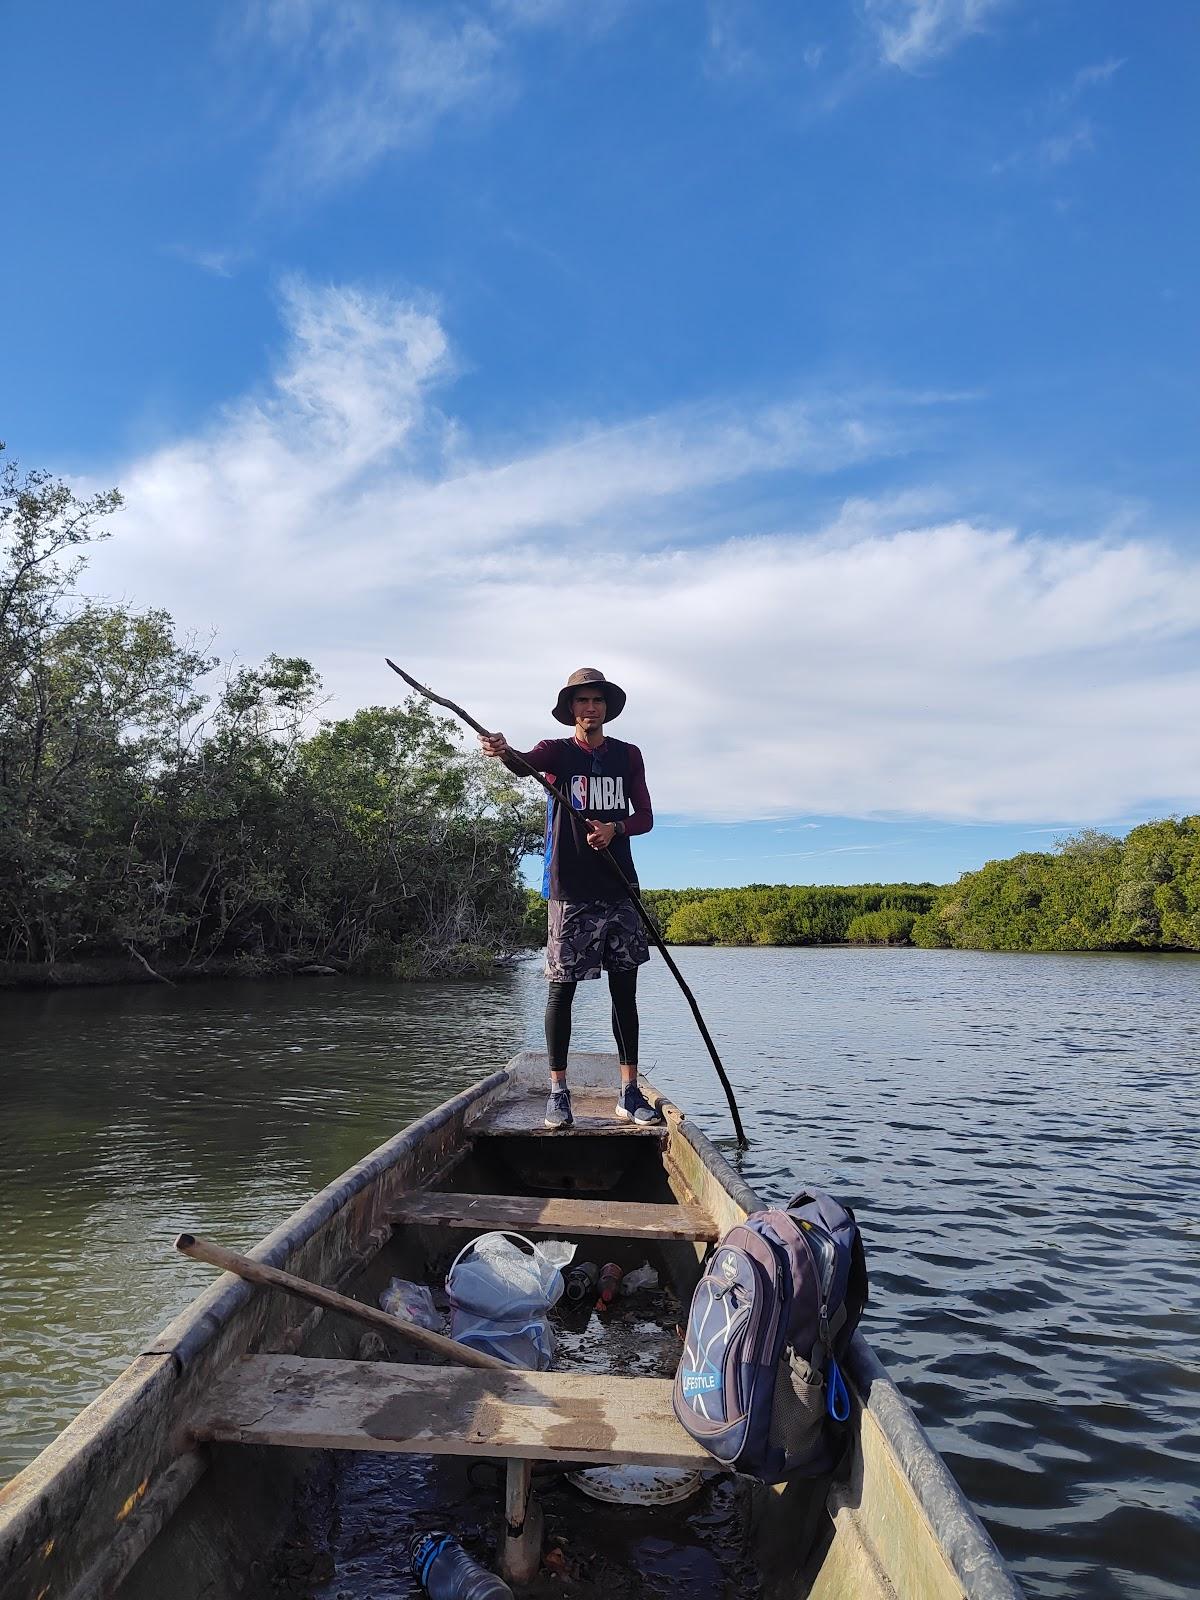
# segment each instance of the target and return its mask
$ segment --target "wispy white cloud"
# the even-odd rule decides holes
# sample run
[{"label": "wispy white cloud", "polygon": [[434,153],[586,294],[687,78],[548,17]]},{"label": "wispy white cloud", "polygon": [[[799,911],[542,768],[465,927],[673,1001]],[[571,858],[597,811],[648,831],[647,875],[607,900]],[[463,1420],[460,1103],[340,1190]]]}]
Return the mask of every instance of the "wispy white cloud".
[{"label": "wispy white cloud", "polygon": [[558,25],[567,26],[576,34],[595,36],[612,27],[630,7],[634,0],[489,0],[489,10],[500,24],[507,22],[530,28]]},{"label": "wispy white cloud", "polygon": [[269,167],[269,186],[286,193],[319,191],[358,177],[385,155],[414,147],[447,115],[495,93],[500,38],[479,11],[424,11],[379,0],[260,0],[247,19],[249,28],[257,25],[263,40],[291,70],[291,105],[284,110]]},{"label": "wispy white cloud", "polygon": [[468,436],[447,410],[455,358],[435,307],[377,293],[292,282],[283,293],[287,341],[271,384],[227,408],[204,434],[141,457],[117,474],[129,502],[118,537],[95,553],[95,583],[142,604],[165,604],[185,626],[220,628],[219,646],[250,659],[272,649],[311,656],[343,711],[394,695],[381,656],[389,653],[522,742],[543,735],[551,690],[580,659],[599,663],[631,693],[619,731],[651,750],[656,804],[683,817],[717,819],[842,814],[934,815],[969,820],[1120,816],[1148,802],[1183,806],[1200,788],[1200,756],[1192,729],[1200,691],[1200,559],[1133,533],[1083,530],[1067,541],[1024,536],[1018,529],[946,514],[944,491],[861,497],[814,523],[797,510],[792,531],[706,538],[713,500],[750,502],[765,473],[799,484],[837,464],[880,461],[913,426],[911,407],[859,416],[846,397],[673,412],[608,429],[579,423],[566,436],[502,455]]},{"label": "wispy white cloud", "polygon": [[1079,69],[1068,84],[1051,94],[1042,106],[1030,113],[1030,121],[1043,130],[1040,136],[991,164],[994,175],[1023,168],[1049,173],[1096,149],[1096,134],[1094,120],[1079,109],[1080,101],[1092,90],[1107,87],[1125,62],[1123,58],[1111,58]]},{"label": "wispy white cloud", "polygon": [[1080,119],[1074,125],[1060,133],[1049,136],[1038,143],[1033,153],[1038,161],[1048,167],[1057,167],[1067,164],[1079,155],[1095,149],[1094,129],[1089,119]]},{"label": "wispy white cloud", "polygon": [[748,0],[707,0],[707,23],[705,69],[713,77],[739,78],[761,69],[762,60],[748,40]]},{"label": "wispy white cloud", "polygon": [[240,18],[238,34],[247,47],[265,52],[271,123],[276,130],[263,184],[271,197],[292,199],[352,183],[384,158],[419,147],[450,117],[491,117],[521,91],[512,42],[535,29],[557,28],[592,38],[611,26],[624,9],[624,0],[466,0],[452,7],[422,6],[407,0],[255,0]]},{"label": "wispy white cloud", "polygon": [[1107,85],[1125,63],[1125,58],[1109,58],[1102,62],[1087,65],[1076,72],[1069,84],[1055,96],[1056,103],[1063,107],[1073,106],[1088,89]]},{"label": "wispy white cloud", "polygon": [[[909,841],[889,839],[884,841],[854,844],[807,851],[771,853],[768,860],[775,861],[809,859],[834,855],[865,853],[894,848]],[[720,858],[725,861],[737,861],[762,860],[762,854],[752,856],[741,856]]]},{"label": "wispy white cloud", "polygon": [[225,279],[231,279],[240,265],[246,260],[245,252],[235,249],[207,249],[185,245],[174,245],[168,253],[214,276]]},{"label": "wispy white cloud", "polygon": [[992,17],[1008,4],[1010,0],[863,0],[863,12],[882,59],[891,65],[906,71],[918,71],[933,61],[949,54],[969,36],[983,31]]}]

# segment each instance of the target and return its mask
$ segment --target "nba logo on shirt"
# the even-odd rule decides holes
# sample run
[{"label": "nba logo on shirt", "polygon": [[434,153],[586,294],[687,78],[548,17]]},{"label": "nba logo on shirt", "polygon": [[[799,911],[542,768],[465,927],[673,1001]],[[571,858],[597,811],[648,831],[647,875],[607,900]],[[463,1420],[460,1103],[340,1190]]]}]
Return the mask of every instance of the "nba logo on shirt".
[{"label": "nba logo on shirt", "polygon": [[572,808],[581,812],[587,808],[588,798],[588,778],[583,775],[577,775],[571,778],[569,791]]}]

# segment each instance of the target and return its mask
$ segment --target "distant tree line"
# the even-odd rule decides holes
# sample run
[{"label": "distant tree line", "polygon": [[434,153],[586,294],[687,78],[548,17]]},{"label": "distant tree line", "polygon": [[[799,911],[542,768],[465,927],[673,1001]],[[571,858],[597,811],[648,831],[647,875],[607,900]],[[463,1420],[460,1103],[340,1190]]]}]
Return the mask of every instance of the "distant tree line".
[{"label": "distant tree line", "polygon": [[697,945],[756,945],[789,946],[842,943],[903,943],[916,918],[930,908],[937,891],[934,885],[793,886],[760,884],[736,889],[700,890],[649,890],[643,897],[669,943]]},{"label": "distant tree line", "polygon": [[81,500],[61,480],[0,462],[0,974],[8,980],[110,975],[122,964],[161,975],[280,970],[314,963],[367,973],[425,976],[475,971],[525,939],[525,898],[519,881],[519,862],[541,840],[540,810],[499,765],[461,747],[453,726],[420,703],[368,708],[347,719],[319,724],[320,680],[306,660],[272,655],[262,666],[228,668],[215,695],[202,687],[220,664],[177,637],[169,615],[83,599],[77,587],[87,544],[107,536],[101,525],[121,504],[115,491]]},{"label": "distant tree line", "polygon": [[[851,887],[756,885],[734,889],[642,890],[642,898],[667,943],[682,945],[914,944],[919,946],[1014,951],[1118,950],[1142,949],[1200,951],[1200,815],[1143,823],[1122,839],[1090,830],[1063,840],[1054,852],[1025,853],[989,864],[949,885],[866,885]],[[527,929],[530,943],[545,942],[545,907],[539,896],[528,891]]]},{"label": "distant tree line", "polygon": [[1200,951],[1200,815],[1149,822],[1132,829],[1124,840],[1090,830],[1063,841],[1054,853],[1024,853],[988,864],[940,890],[933,905],[913,924],[912,940],[921,946],[1027,951],[1167,949]]},{"label": "distant tree line", "polygon": [[[916,918],[931,907],[938,891],[935,885],[796,886],[759,884],[737,889],[643,889],[640,896],[665,941],[674,945],[752,945],[785,946],[846,943],[883,944],[907,943]],[[545,942],[545,903],[530,889],[527,921],[530,943]]]}]

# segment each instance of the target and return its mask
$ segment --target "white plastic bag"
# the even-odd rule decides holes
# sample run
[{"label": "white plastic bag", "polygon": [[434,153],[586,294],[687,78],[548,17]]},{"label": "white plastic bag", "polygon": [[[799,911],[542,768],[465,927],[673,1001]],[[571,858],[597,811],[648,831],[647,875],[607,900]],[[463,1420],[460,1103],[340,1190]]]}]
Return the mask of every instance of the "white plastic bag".
[{"label": "white plastic bag", "polygon": [[435,1308],[431,1291],[428,1286],[397,1277],[392,1279],[379,1297],[380,1309],[397,1318],[436,1332],[442,1331],[442,1319]]},{"label": "white plastic bag", "polygon": [[625,1274],[620,1284],[619,1293],[623,1295],[633,1294],[642,1289],[656,1290],[659,1286],[659,1275],[654,1267],[647,1263],[642,1266]]},{"label": "white plastic bag", "polygon": [[455,1259],[445,1283],[451,1306],[451,1336],[512,1365],[535,1370],[548,1370],[553,1363],[555,1344],[547,1313],[563,1294],[564,1286],[560,1267],[570,1262],[575,1247],[552,1241],[540,1247],[518,1233],[488,1232],[469,1242]]}]

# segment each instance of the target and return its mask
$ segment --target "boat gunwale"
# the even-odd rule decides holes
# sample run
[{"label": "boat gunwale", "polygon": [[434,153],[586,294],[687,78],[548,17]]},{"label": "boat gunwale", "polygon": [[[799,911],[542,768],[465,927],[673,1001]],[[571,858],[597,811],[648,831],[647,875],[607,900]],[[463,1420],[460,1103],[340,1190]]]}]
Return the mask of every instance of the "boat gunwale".
[{"label": "boat gunwale", "polygon": [[[1022,1587],[911,1407],[860,1329],[853,1336],[847,1352],[846,1372],[859,1407],[876,1425],[952,1573],[972,1600],[1025,1600]],[[672,1139],[684,1138],[709,1174],[747,1215],[767,1206],[695,1122],[684,1118],[672,1127]]]},{"label": "boat gunwale", "polygon": [[863,1409],[879,1429],[948,1564],[973,1600],[1024,1600],[1024,1592],[1008,1564],[912,1408],[861,1331],[856,1331],[850,1343],[846,1370]]},{"label": "boat gunwale", "polygon": [[[334,1179],[246,1252],[248,1257],[267,1266],[282,1267],[350,1202],[394,1167],[401,1157],[511,1080],[508,1068],[501,1068],[424,1114]],[[145,1355],[171,1355],[181,1373],[225,1328],[235,1313],[263,1290],[227,1272],[196,1297],[138,1353]],[[464,1145],[471,1135],[464,1128]]]},{"label": "boat gunwale", "polygon": [[[193,1451],[183,1420],[197,1388],[240,1350],[219,1348],[222,1338],[232,1338],[241,1314],[259,1297],[265,1307],[272,1295],[230,1274],[224,1274],[202,1291],[85,1406],[45,1448],[0,1488],[0,1596],[45,1594],[48,1569],[35,1581],[29,1564],[38,1560],[47,1568],[53,1554],[55,1593],[61,1589],[63,1549],[96,1542],[98,1535],[79,1540],[80,1527],[101,1515],[93,1502],[96,1485],[103,1482],[112,1495],[117,1477],[134,1491],[116,1518],[122,1535],[135,1539],[139,1503],[156,1478]],[[509,1086],[512,1074],[502,1067],[416,1119],[325,1186],[247,1252],[267,1265],[282,1266],[303,1252],[342,1211],[376,1186],[379,1215],[386,1215],[382,1191],[388,1173],[427,1143],[434,1159],[415,1187],[436,1177],[454,1148],[440,1152],[436,1135],[459,1119],[458,1147],[466,1149],[471,1137],[464,1125],[468,1109]],[[86,1592],[92,1573],[107,1554],[106,1544],[98,1551],[68,1563],[67,1586]],[[61,1517],[79,1518],[70,1541],[60,1539]],[[261,1339],[264,1329],[252,1323],[244,1337],[249,1347]],[[291,1316],[296,1303],[279,1296],[282,1314]],[[135,1462],[120,1441],[137,1439]]]}]

